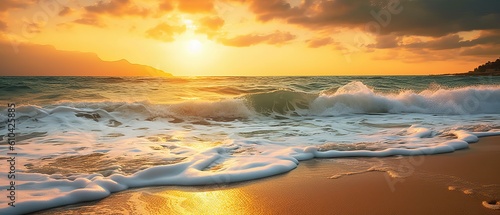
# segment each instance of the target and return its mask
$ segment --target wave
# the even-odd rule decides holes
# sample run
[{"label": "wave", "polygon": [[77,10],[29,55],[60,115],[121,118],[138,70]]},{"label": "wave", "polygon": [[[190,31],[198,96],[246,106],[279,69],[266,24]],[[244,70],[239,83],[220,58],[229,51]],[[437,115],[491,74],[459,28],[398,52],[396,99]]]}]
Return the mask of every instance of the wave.
[{"label": "wave", "polygon": [[225,86],[210,86],[208,87],[202,87],[198,88],[198,90],[203,91],[211,92],[219,94],[234,95],[239,95],[253,92],[251,90],[243,89],[239,87]]},{"label": "wave", "polygon": [[[212,148],[194,155],[190,158],[174,164],[153,166],[130,175],[114,174],[107,176],[100,174],[93,174],[81,175],[73,180],[61,179],[58,176],[32,173],[16,173],[24,179],[17,184],[17,189],[21,188],[28,198],[16,203],[17,208],[6,206],[0,207],[0,214],[24,214],[48,208],[101,199],[106,197],[113,193],[132,188],[151,186],[176,185],[181,185],[185,186],[232,183],[262,178],[284,173],[295,169],[301,161],[316,158],[363,157],[383,157],[395,155],[427,155],[452,152],[458,150],[468,148],[469,143],[477,141],[478,136],[499,135],[500,132],[472,133],[461,132],[457,135],[457,139],[451,140],[432,146],[409,149],[405,148],[390,148],[376,151],[368,150],[355,150],[341,151],[337,150],[321,151],[315,146],[289,148],[271,153],[262,153],[258,157],[246,156],[231,157],[233,165],[218,171],[209,171],[208,169],[222,160],[230,159],[228,153],[237,150],[239,146],[222,146]],[[387,167],[378,171],[388,172],[391,177],[403,177],[393,168]],[[421,130],[416,130],[417,137],[421,135]],[[6,173],[0,173],[1,177],[7,177]],[[103,155],[95,154],[92,158],[98,157]],[[343,175],[336,175],[331,178],[340,177]],[[2,189],[8,189],[8,186],[3,186]],[[373,166],[370,170],[378,166]]]},{"label": "wave", "polygon": [[311,109],[313,113],[324,115],[334,115],[350,113],[362,114],[379,113],[408,113],[447,114],[491,114],[500,113],[500,86],[472,86],[460,88],[454,88],[450,89],[432,86],[428,89],[422,91],[418,93],[410,90],[404,91],[397,93],[378,93],[361,82],[352,82],[331,93],[325,92],[311,104]]},{"label": "wave", "polygon": [[437,114],[451,115],[464,114],[493,114],[500,113],[500,86],[489,85],[487,86],[473,86],[458,88],[446,88],[436,85],[432,85],[427,89],[420,92],[415,92],[411,90],[407,90],[394,93],[388,93],[378,92],[361,82],[355,81],[340,87],[333,87],[316,94],[295,91],[281,90],[257,94],[251,94],[244,97],[252,109],[258,113],[273,113],[293,115],[329,115],[360,114],[399,113],[414,113]]},{"label": "wave", "polygon": [[[334,116],[350,114],[382,114],[413,113],[451,115],[478,114],[500,114],[500,86],[473,86],[449,89],[441,87],[432,86],[428,89],[418,92],[409,90],[396,93],[387,93],[377,92],[361,82],[352,82],[341,87],[325,90],[317,94],[287,90],[278,90],[262,93],[248,94],[237,98],[214,101],[188,101],[172,104],[153,104],[147,101],[137,102],[63,102],[44,107],[34,106],[22,106],[18,109],[19,115],[31,117],[39,116],[39,112],[54,114],[59,112],[65,108],[69,108],[76,113],[81,112],[97,112],[101,111],[123,117],[132,117],[146,119],[169,118],[200,118],[224,121],[249,118],[257,116]],[[0,117],[5,114],[6,109],[4,107]]]},{"label": "wave", "polygon": [[[296,168],[300,161],[315,158],[358,157],[376,157],[398,155],[424,155],[451,152],[466,148],[480,136],[499,135],[497,115],[474,115],[500,112],[500,86],[474,86],[458,88],[446,88],[435,85],[421,91],[380,92],[360,82],[352,82],[345,85],[331,88],[317,93],[311,93],[288,89],[272,90],[215,101],[187,101],[169,104],[159,104],[143,101],[59,102],[44,106],[22,105],[16,108],[16,120],[19,124],[19,156],[27,161],[26,165],[20,166],[18,175],[22,178],[16,185],[26,197],[17,203],[16,208],[7,207],[6,199],[0,201],[0,214],[27,213],[46,208],[104,198],[112,193],[135,187],[163,185],[193,185],[229,183],[256,179],[283,173]],[[409,114],[402,114],[398,117],[377,116],[378,113],[390,114],[401,113],[423,113],[430,114],[422,117]],[[0,107],[0,122],[7,120],[6,107]],[[297,120],[274,121],[276,116],[286,116]],[[347,117],[326,118],[330,115],[346,115]],[[0,172],[0,177],[7,178],[6,172]],[[7,185],[0,185],[0,189],[8,189]],[[444,117],[432,115],[458,115]],[[47,165],[58,167],[46,169]],[[470,114],[466,118],[459,114]]]},{"label": "wave", "polygon": [[292,91],[286,90],[278,90],[276,91],[267,92],[265,93],[251,94],[244,96],[244,98],[252,109],[258,113],[269,114],[269,113],[288,114],[292,113],[297,114],[300,110],[304,110],[309,109],[309,106],[314,99],[318,97],[318,95],[301,92]]},{"label": "wave", "polygon": [[28,91],[32,91],[34,90],[30,87],[26,85],[13,85],[9,86],[0,86],[0,92],[2,91],[11,92]]}]

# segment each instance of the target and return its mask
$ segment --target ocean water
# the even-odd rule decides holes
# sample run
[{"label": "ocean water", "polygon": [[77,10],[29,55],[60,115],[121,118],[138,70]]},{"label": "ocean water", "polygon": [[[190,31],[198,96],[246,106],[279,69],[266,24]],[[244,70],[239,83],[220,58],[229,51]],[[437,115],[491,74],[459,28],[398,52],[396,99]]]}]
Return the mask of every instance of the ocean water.
[{"label": "ocean water", "polygon": [[[4,197],[0,198],[0,214],[15,214],[103,198],[115,192],[131,188],[159,185],[193,185],[220,184],[257,179],[290,171],[300,165],[300,161],[314,158],[373,157],[446,153],[466,148],[481,136],[500,134],[500,77],[416,76],[378,76],[374,77],[194,77],[160,78],[82,77],[0,77],[0,155],[2,162],[0,173],[0,194],[7,196],[11,181],[15,182],[15,208],[8,205],[12,200]],[[8,143],[8,120],[12,118],[16,120],[16,144],[12,151]],[[15,153],[15,179],[9,179],[9,163],[5,161],[11,157]],[[8,103],[15,103],[15,118],[9,116]]]}]

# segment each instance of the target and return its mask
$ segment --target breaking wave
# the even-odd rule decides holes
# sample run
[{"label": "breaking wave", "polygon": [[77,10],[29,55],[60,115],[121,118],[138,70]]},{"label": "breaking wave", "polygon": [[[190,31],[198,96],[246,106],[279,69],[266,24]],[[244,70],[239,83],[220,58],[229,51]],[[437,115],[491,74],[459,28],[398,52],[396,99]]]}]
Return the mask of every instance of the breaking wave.
[{"label": "breaking wave", "polygon": [[147,102],[81,102],[61,103],[47,107],[31,106],[23,106],[18,110],[22,116],[36,117],[70,111],[76,112],[93,112],[104,115],[115,113],[123,116],[138,117],[148,119],[162,117],[171,117],[175,118],[196,117],[217,120],[243,119],[258,116],[267,116],[272,114],[294,116],[333,116],[349,114],[375,114],[416,113],[454,115],[465,114],[495,114],[500,113],[500,86],[472,86],[460,88],[447,88],[429,89],[418,92],[409,90],[396,93],[387,93],[377,92],[360,82],[352,82],[339,88],[327,90],[317,94],[287,90],[278,90],[262,93],[249,94],[237,98],[214,101],[188,101],[172,104],[154,104]]},{"label": "breaking wave", "polygon": [[[104,97],[95,101],[65,100],[71,92],[46,92],[35,95],[53,102],[44,105],[20,104],[16,109],[16,120],[18,132],[16,149],[24,163],[17,168],[19,179],[15,184],[23,195],[16,210],[6,206],[6,198],[0,201],[4,206],[0,208],[2,214],[27,213],[46,208],[104,198],[112,193],[134,187],[162,185],[195,185],[225,183],[257,179],[286,172],[295,168],[301,160],[316,158],[357,157],[375,157],[397,155],[416,155],[444,153],[467,148],[469,143],[478,141],[478,137],[490,135],[500,135],[497,115],[500,111],[500,85],[486,85],[449,88],[435,85],[423,90],[378,91],[362,82],[355,81],[342,85],[313,86],[308,89],[302,85],[296,85],[286,89],[261,84],[254,88],[243,89],[239,86],[223,86],[225,82],[216,87],[197,86],[197,91],[220,92],[233,97],[208,101],[185,100],[160,103],[139,100],[108,100]],[[0,122],[7,121],[7,107],[0,107]],[[193,80],[179,79],[160,82],[166,85],[178,80],[180,85]],[[98,82],[123,82],[129,79],[99,79]],[[0,152],[7,152],[7,146],[0,145]],[[5,190],[8,183],[1,183],[0,188]],[[0,173],[0,178],[7,178],[5,171]],[[149,78],[132,80],[148,82]],[[0,123],[0,129],[5,129],[6,123]],[[16,90],[31,90],[21,86]],[[147,92],[167,93],[160,90]],[[314,80],[308,86],[318,83]],[[316,88],[327,89],[319,92]],[[221,81],[215,78],[210,81]]]}]

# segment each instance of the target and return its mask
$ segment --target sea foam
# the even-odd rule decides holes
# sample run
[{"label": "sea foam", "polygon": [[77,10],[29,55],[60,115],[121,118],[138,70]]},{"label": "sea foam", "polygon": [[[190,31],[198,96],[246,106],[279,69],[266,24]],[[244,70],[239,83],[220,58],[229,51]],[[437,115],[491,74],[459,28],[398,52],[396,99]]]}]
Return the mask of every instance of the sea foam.
[{"label": "sea foam", "polygon": [[[112,193],[135,187],[166,185],[197,185],[229,183],[257,179],[291,171],[303,160],[316,158],[406,156],[447,153],[466,148],[482,136],[499,135],[500,87],[491,85],[454,88],[436,88],[419,91],[380,92],[360,82],[352,82],[343,86],[315,93],[286,89],[280,89],[211,101],[187,101],[167,103],[155,103],[148,101],[110,101],[88,102],[61,101],[47,105],[19,105],[16,114],[18,132],[17,158],[23,165],[17,166],[16,195],[16,208],[8,207],[6,198],[0,199],[0,214],[22,214],[53,207],[104,198]],[[0,189],[5,190],[8,183],[6,173],[0,171]],[[7,121],[6,109],[1,109],[0,121]],[[0,145],[0,153],[6,154],[8,148]]]}]

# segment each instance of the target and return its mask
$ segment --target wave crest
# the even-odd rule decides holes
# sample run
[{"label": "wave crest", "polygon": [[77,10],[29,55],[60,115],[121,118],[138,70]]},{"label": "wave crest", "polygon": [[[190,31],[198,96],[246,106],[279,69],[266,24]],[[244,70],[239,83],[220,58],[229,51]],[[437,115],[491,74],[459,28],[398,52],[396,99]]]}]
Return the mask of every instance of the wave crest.
[{"label": "wave crest", "polygon": [[340,88],[334,93],[322,93],[322,95],[312,102],[311,107],[312,113],[322,115],[335,115],[352,113],[363,114],[386,113],[417,113],[440,114],[489,114],[500,113],[500,86],[474,86],[450,89],[440,88],[428,89],[418,93],[411,91],[404,91],[397,93],[383,93],[377,92],[360,82],[352,82]]},{"label": "wave crest", "polygon": [[[249,118],[258,115],[270,116],[274,114],[292,116],[306,116],[310,115],[323,116],[333,116],[351,114],[417,113],[449,115],[472,114],[495,114],[500,113],[500,86],[473,86],[449,89],[435,86],[420,92],[416,92],[409,90],[396,93],[387,93],[379,92],[360,82],[352,82],[339,88],[327,90],[317,94],[287,90],[278,90],[261,93],[250,94],[237,98],[214,101],[189,101],[173,104],[153,104],[146,101],[140,102],[102,102],[62,103],[45,107],[27,105],[18,107],[19,116],[29,117],[43,117],[48,115],[71,111],[76,113],[82,111],[89,112],[98,112],[102,115],[112,114],[120,117],[150,119],[159,118],[201,118],[217,120],[229,120]],[[0,121],[5,117],[5,107],[0,113]]]},{"label": "wave crest", "polygon": [[318,97],[317,95],[308,93],[285,90],[279,90],[275,91],[267,92],[265,93],[251,94],[244,97],[247,101],[249,106],[251,106],[256,112],[266,114],[274,113],[283,114],[289,114],[291,113],[298,114],[300,110],[304,110],[309,109],[309,106],[314,99]]}]

